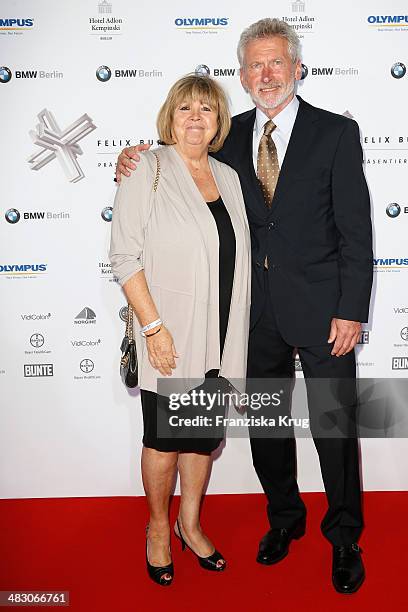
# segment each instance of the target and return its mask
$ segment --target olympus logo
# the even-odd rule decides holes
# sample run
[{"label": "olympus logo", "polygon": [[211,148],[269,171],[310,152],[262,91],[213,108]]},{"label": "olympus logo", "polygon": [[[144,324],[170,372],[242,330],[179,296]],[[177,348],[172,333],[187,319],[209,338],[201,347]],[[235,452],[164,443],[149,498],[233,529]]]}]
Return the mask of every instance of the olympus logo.
[{"label": "olympus logo", "polygon": [[0,30],[12,30],[27,29],[33,26],[33,18],[14,18],[6,19],[0,18]]},{"label": "olympus logo", "polygon": [[228,18],[211,18],[208,17],[204,18],[175,18],[175,25],[180,28],[195,29],[193,28],[206,29],[212,29],[215,27],[223,27],[228,26]]},{"label": "olympus logo", "polygon": [[408,266],[408,258],[378,258],[373,260],[374,262],[374,266],[395,267],[399,267]]},{"label": "olympus logo", "polygon": [[0,265],[0,274],[21,275],[22,273],[26,275],[33,274],[41,274],[47,272],[47,264],[14,264],[10,265]]},{"label": "olympus logo", "polygon": [[370,15],[367,19],[368,23],[372,25],[408,25],[408,15]]}]

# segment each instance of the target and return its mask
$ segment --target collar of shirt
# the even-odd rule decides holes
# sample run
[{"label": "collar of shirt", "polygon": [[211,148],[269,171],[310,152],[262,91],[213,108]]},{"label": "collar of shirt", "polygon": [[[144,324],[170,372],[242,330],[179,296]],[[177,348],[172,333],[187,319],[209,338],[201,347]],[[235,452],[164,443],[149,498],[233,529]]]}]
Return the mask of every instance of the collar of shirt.
[{"label": "collar of shirt", "polygon": [[[290,136],[297,114],[299,106],[299,102],[296,96],[294,96],[290,103],[279,113],[272,119],[277,128],[273,131],[279,131],[282,136]],[[263,111],[258,108],[256,110],[256,118],[254,126],[255,131],[258,138],[262,136],[265,124],[269,121],[269,117],[263,113]]]},{"label": "collar of shirt", "polygon": [[[271,136],[276,145],[279,164],[282,168],[283,161],[296,118],[299,106],[299,101],[295,95],[290,103],[279,113],[272,119],[277,128],[272,132]],[[256,110],[256,117],[254,125],[253,142],[253,160],[255,171],[257,171],[257,160],[259,144],[265,125],[269,119],[258,107]]]}]

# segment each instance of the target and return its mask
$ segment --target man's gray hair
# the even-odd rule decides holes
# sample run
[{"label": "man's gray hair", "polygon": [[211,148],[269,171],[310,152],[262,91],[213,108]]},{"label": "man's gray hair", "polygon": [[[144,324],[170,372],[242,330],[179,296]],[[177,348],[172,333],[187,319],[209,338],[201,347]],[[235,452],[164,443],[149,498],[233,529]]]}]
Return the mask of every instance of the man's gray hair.
[{"label": "man's gray hair", "polygon": [[300,40],[297,34],[291,26],[285,21],[275,18],[264,18],[248,26],[242,33],[240,37],[237,50],[238,60],[241,67],[244,67],[244,58],[245,48],[248,43],[253,40],[278,36],[286,39],[288,43],[288,51],[294,64],[301,58]]}]

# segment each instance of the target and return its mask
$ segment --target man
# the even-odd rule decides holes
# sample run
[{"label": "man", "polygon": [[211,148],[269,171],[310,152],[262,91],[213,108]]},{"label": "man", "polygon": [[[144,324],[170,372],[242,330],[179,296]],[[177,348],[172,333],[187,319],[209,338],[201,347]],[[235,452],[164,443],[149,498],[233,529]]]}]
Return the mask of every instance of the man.
[{"label": "man", "polygon": [[[344,117],[313,107],[294,94],[295,82],[301,78],[300,41],[289,25],[277,19],[263,19],[243,30],[238,47],[241,82],[257,107],[234,117],[230,133],[217,157],[238,171],[244,196],[251,233],[253,263],[251,319],[248,364],[248,379],[293,378],[293,348],[297,347],[307,383],[311,421],[316,423],[316,396],[311,381],[317,379],[355,381],[355,346],[361,330],[361,322],[367,321],[372,280],[372,248],[369,195],[362,168],[362,154],[357,123]],[[328,501],[328,510],[322,522],[322,532],[333,546],[333,584],[337,591],[348,594],[357,591],[364,579],[364,569],[357,541],[363,528],[357,442],[355,435],[333,438],[322,437],[312,429]],[[294,437],[268,439],[251,435],[251,445],[254,467],[268,499],[268,516],[271,528],[261,541],[257,561],[264,564],[275,564],[287,555],[291,540],[304,534],[306,509],[300,497],[296,480],[296,450]],[[119,158],[117,176],[135,167],[130,158],[137,159],[137,147],[124,150]],[[353,417],[356,405],[347,400],[344,406],[335,398],[335,410]]]}]

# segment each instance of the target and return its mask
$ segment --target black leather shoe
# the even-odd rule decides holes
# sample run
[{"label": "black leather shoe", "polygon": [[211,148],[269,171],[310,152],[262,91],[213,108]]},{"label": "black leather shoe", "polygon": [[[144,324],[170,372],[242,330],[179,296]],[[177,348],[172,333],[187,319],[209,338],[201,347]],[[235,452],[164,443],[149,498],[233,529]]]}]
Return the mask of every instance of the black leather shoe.
[{"label": "black leather shoe", "polygon": [[347,594],[356,592],[363,583],[365,576],[364,566],[361,557],[361,550],[356,543],[346,546],[333,546],[333,562],[332,579],[334,587],[339,593]]},{"label": "black leather shoe", "polygon": [[289,550],[289,546],[292,539],[299,539],[305,534],[305,522],[301,521],[291,529],[281,528],[273,528],[263,537],[260,543],[257,558],[257,562],[262,564],[269,565],[275,564],[287,556]]},{"label": "black leather shoe", "polygon": [[174,567],[172,562],[165,566],[154,566],[150,564],[148,557],[148,543],[147,539],[148,531],[148,527],[146,527],[146,565],[148,574],[151,579],[158,584],[162,586],[170,586],[172,582],[174,575]]},{"label": "black leather shoe", "polygon": [[177,519],[175,527],[177,526],[177,531],[175,528],[175,534],[181,540],[182,551],[186,550],[186,547],[190,549],[196,557],[199,563],[202,568],[207,570],[220,572],[225,570],[226,566],[226,561],[221,553],[215,549],[211,555],[207,557],[201,557],[189,546],[188,546],[183,537],[178,519]]}]

